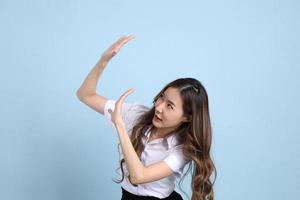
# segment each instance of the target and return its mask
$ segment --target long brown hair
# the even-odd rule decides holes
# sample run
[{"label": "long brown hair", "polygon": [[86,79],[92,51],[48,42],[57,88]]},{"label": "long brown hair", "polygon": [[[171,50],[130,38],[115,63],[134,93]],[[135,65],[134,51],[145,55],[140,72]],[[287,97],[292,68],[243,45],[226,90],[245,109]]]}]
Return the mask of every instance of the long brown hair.
[{"label": "long brown hair", "polygon": [[[187,171],[185,172],[180,180],[179,186],[182,191],[181,185],[184,177],[191,171],[192,179],[191,183],[192,193],[191,200],[207,200],[205,199],[214,200],[214,193],[213,186],[215,182],[217,174],[214,164],[211,158],[210,152],[212,140],[212,131],[209,112],[208,96],[204,87],[197,79],[191,78],[179,78],[166,85],[154,98],[153,103],[155,103],[162,93],[170,87],[177,88],[180,92],[183,102],[183,110],[185,115],[190,117],[190,121],[181,124],[174,132],[178,133],[179,137],[179,141],[183,144],[183,154],[192,162],[189,162]],[[155,112],[155,108],[153,104],[152,108],[141,115],[132,129],[130,139],[135,150],[139,158],[140,158],[144,148],[142,138],[145,137],[144,131],[152,124],[152,119]],[[126,160],[123,158],[120,162],[120,167],[122,171],[122,176],[121,180],[113,181],[120,184],[124,178],[123,164]],[[127,174],[128,178],[130,182],[130,176]],[[211,179],[213,174],[213,182]]]}]

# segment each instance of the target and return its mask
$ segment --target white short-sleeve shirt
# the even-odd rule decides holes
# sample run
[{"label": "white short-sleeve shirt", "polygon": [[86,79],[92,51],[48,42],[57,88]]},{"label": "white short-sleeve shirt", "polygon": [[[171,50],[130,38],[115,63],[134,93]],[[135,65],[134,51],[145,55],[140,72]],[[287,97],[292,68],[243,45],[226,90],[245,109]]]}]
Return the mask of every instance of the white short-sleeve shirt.
[{"label": "white short-sleeve shirt", "polygon": [[[172,170],[173,174],[169,176],[162,179],[156,181],[143,184],[138,184],[137,186],[133,186],[128,180],[127,176],[124,176],[124,179],[121,184],[122,187],[129,192],[137,195],[148,196],[154,196],[160,198],[165,198],[171,194],[175,187],[175,179],[180,178],[183,172],[184,166],[189,162],[183,154],[182,149],[182,144],[179,144],[176,134],[173,134],[166,139],[160,138],[148,142],[151,133],[151,129],[153,126],[152,124],[144,133],[147,139],[142,139],[145,146],[144,150],[141,155],[141,160],[145,167],[152,164],[163,160]],[[123,119],[126,125],[127,134],[131,135],[132,128],[133,128],[139,116],[140,116],[145,112],[149,110],[149,108],[138,102],[127,103],[125,101],[122,106],[122,111],[121,111]],[[112,123],[110,113],[108,113],[108,109],[114,110],[116,101],[110,99],[105,103],[104,110],[105,122],[114,127],[114,124]],[[126,162],[123,168],[125,175],[128,173]],[[120,154],[120,161],[123,157],[121,147],[119,150]]]}]

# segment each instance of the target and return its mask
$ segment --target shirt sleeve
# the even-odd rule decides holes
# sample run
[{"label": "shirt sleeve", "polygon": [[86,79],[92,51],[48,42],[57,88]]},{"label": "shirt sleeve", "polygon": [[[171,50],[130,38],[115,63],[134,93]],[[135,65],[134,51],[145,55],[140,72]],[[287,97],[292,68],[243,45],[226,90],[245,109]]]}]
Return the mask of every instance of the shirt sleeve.
[{"label": "shirt sleeve", "polygon": [[[121,113],[122,116],[125,124],[126,124],[126,129],[129,135],[131,134],[132,129],[134,126],[139,116],[140,116],[145,112],[149,110],[149,108],[139,102],[124,102],[122,106]],[[116,102],[116,100],[108,99],[105,104],[104,109],[104,115],[106,124],[110,125],[111,127],[115,127],[112,121],[111,120],[111,115],[108,111],[110,108],[113,112],[114,111]]]},{"label": "shirt sleeve", "polygon": [[184,155],[182,149],[182,145],[178,145],[171,149],[169,154],[168,155],[163,161],[171,168],[174,173],[176,177],[180,177],[182,175],[183,171],[183,170],[185,166],[189,161]]}]

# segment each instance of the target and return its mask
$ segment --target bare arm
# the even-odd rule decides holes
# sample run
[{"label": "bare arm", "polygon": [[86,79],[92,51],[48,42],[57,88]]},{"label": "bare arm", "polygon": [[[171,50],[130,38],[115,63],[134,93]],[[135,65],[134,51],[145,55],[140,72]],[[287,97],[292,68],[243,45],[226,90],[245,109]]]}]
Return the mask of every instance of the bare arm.
[{"label": "bare arm", "polygon": [[124,156],[125,161],[129,171],[130,177],[131,182],[135,184],[139,184],[153,181],[158,180],[171,175],[173,172],[164,161],[161,161],[148,166],[144,166],[144,165],[140,160],[135,150],[127,133],[126,129],[126,125],[123,120],[121,113],[122,106],[125,99],[129,94],[133,92],[133,89],[129,89],[120,97],[116,103],[116,107],[115,107],[114,111],[110,109],[108,111],[111,115],[112,122],[114,123],[117,131]]},{"label": "bare arm", "polygon": [[96,87],[100,76],[105,68],[107,64],[107,63],[100,59],[93,68],[85,79],[81,86],[80,87],[77,91],[77,96],[80,98],[87,96],[96,94]]},{"label": "bare arm", "polygon": [[124,156],[125,161],[127,165],[130,176],[130,181],[134,184],[139,184],[151,182],[170,176],[173,172],[172,171],[169,167],[164,161],[160,161],[152,164],[148,166],[144,166],[143,164],[138,157],[138,156],[134,148],[126,131],[125,125],[121,125],[119,124],[115,126],[118,133],[118,134]]},{"label": "bare arm", "polygon": [[96,92],[96,87],[100,76],[104,69],[107,64],[100,60],[97,63],[88,75],[76,93],[79,100],[94,110],[102,114],[104,114],[104,106],[107,99],[103,96],[98,95]]},{"label": "bare arm", "polygon": [[130,35],[128,36],[124,36],[120,38],[107,49],[102,55],[100,59],[85,79],[84,81],[78,90],[76,94],[79,100],[84,103],[91,108],[98,112],[102,114],[104,114],[104,106],[107,99],[103,96],[101,96],[96,93],[96,89],[99,78],[108,63],[111,59],[111,58],[115,56],[124,44],[125,44],[130,40],[134,38],[136,36]]}]

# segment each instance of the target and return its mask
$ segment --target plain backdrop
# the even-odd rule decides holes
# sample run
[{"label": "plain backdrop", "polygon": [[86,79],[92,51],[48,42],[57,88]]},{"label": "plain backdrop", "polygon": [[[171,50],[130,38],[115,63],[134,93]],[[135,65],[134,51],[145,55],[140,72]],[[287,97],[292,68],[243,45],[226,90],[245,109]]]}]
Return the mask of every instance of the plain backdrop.
[{"label": "plain backdrop", "polygon": [[[253,0],[205,1],[201,0],[187,1],[170,0],[162,1],[114,0],[108,1],[84,0],[64,1],[28,0],[18,1],[0,0],[0,7],[0,146],[0,200],[82,200],[121,199],[121,187],[111,180],[119,177],[115,170],[118,166],[117,133],[104,122],[104,117],[79,101],[76,96],[76,92],[105,49],[122,35],[135,34],[136,38],[128,43],[108,65],[98,83],[97,92],[110,99],[116,99],[131,86],[137,90],[125,100],[142,102],[151,107],[153,98],[164,85],[179,77],[193,77],[201,81],[208,91],[213,132],[212,154],[218,173],[215,189],[216,200],[265,200],[300,199],[300,155],[299,108],[300,20],[300,2],[295,0]],[[187,176],[183,183],[183,190],[191,196],[190,184],[191,177]]]}]

